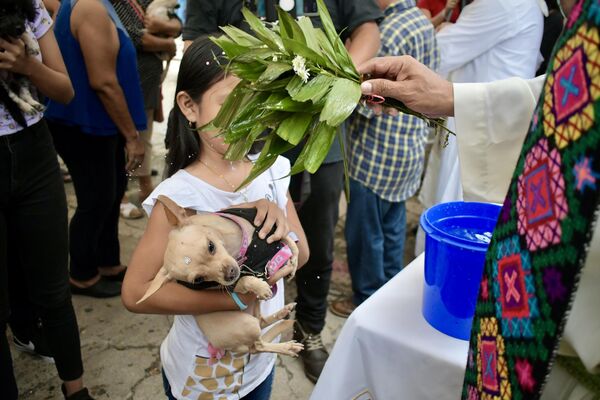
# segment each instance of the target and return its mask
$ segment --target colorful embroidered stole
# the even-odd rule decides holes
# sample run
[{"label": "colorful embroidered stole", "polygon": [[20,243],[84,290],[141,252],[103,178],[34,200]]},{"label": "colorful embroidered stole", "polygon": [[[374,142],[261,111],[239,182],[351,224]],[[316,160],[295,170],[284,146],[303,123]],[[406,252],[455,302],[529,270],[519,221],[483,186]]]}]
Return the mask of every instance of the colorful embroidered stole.
[{"label": "colorful embroidered stole", "polygon": [[598,122],[600,111],[600,54],[599,50],[600,0],[580,0],[574,8],[548,68],[548,77],[520,156],[486,259],[472,330],[462,398],[472,400],[539,399],[553,361],[576,290],[594,227],[599,200],[598,181],[600,177],[600,129]]}]

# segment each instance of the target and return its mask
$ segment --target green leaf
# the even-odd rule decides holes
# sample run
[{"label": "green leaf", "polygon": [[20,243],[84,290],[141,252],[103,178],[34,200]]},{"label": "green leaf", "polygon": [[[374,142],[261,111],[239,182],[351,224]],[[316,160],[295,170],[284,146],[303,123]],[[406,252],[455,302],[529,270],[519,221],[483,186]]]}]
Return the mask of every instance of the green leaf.
[{"label": "green leaf", "polygon": [[323,0],[317,0],[318,13],[322,23],[324,31],[328,38],[333,47],[337,41],[341,41],[338,35],[327,8]]},{"label": "green leaf", "polygon": [[251,63],[257,61],[270,61],[276,53],[275,51],[269,48],[261,47],[253,47],[249,48],[248,52],[244,54],[238,56],[231,62],[247,63]]},{"label": "green leaf", "polygon": [[289,64],[283,63],[269,63],[266,69],[256,82],[257,85],[262,85],[271,83],[278,78],[284,73],[288,71],[292,70],[292,66],[288,63]]},{"label": "green leaf", "polygon": [[290,77],[285,77],[277,79],[269,84],[255,85],[252,86],[252,89],[258,91],[268,91],[270,92],[283,91],[289,84],[292,81],[293,77],[289,76]]},{"label": "green leaf", "polygon": [[305,147],[307,152],[306,158],[304,160],[304,166],[309,173],[315,173],[318,169],[326,157],[329,151],[335,137],[337,129],[337,127],[330,126],[325,123],[319,123],[315,128],[309,139],[309,140]]},{"label": "green leaf", "polygon": [[294,75],[294,76],[287,85],[286,88],[287,91],[292,98],[297,95],[297,93],[301,90],[304,85],[304,83],[302,79],[296,75]]},{"label": "green leaf", "polygon": [[233,26],[223,26],[219,28],[230,38],[239,45],[247,47],[258,47],[264,45],[260,40],[238,28]]},{"label": "green leaf", "polygon": [[253,144],[260,136],[264,132],[266,127],[261,124],[256,124],[250,131],[247,137],[236,142],[230,145],[224,157],[225,159],[230,160],[240,160],[246,156],[251,149]]},{"label": "green leaf", "polygon": [[269,136],[265,143],[265,145],[246,180],[235,190],[238,190],[251,182],[271,167],[277,159],[280,154],[294,147],[280,138],[273,131]]},{"label": "green leaf", "polygon": [[229,59],[232,59],[241,55],[245,54],[250,50],[246,47],[240,45],[225,36],[217,37],[219,38],[213,37],[209,38],[220,47]]},{"label": "green leaf", "polygon": [[347,155],[345,149],[345,139],[343,136],[342,130],[338,128],[337,134],[343,161],[344,171],[344,186],[347,203],[350,201],[350,188],[349,175],[348,160]]},{"label": "green leaf", "polygon": [[295,113],[281,122],[276,132],[278,136],[285,140],[293,145],[297,145],[301,141],[313,119],[313,114],[307,113]]},{"label": "green leaf", "polygon": [[316,77],[310,80],[307,84],[301,85],[299,89],[290,94],[293,100],[300,102],[312,101],[314,103],[319,102],[329,91],[336,79],[332,77],[324,75],[317,75]]},{"label": "green leaf", "polygon": [[360,84],[344,78],[337,78],[329,93],[324,107],[320,115],[320,120],[325,122],[332,127],[336,127],[349,117],[356,107],[360,100],[361,94]]},{"label": "green leaf", "polygon": [[292,55],[299,55],[303,57],[307,60],[315,64],[324,66],[329,64],[328,60],[319,54],[312,50],[303,43],[295,40],[282,38],[283,44],[287,52]]},{"label": "green leaf", "polygon": [[246,21],[257,36],[263,43],[272,49],[276,51],[281,51],[282,45],[281,38],[275,33],[271,30],[267,28],[259,18],[254,15],[251,11],[245,7],[242,9],[242,13]]},{"label": "green leaf", "polygon": [[256,81],[263,74],[267,67],[264,63],[259,62],[247,63],[241,63],[233,62],[228,66],[228,70],[240,78],[251,81]]},{"label": "green leaf", "polygon": [[304,34],[302,30],[295,19],[288,13],[284,11],[277,5],[277,10],[279,22],[280,30],[282,33],[282,38],[284,37],[283,32],[285,30],[287,38],[289,38],[306,44],[306,40]]},{"label": "green leaf", "polygon": [[315,29],[315,33],[318,42],[323,51],[322,52],[328,60],[330,65],[334,66],[333,69],[337,72],[342,73],[343,71],[342,67],[338,63],[338,61],[335,56],[335,52],[332,46],[324,32],[320,29]]},{"label": "green leaf", "polygon": [[263,105],[264,109],[277,111],[294,112],[299,112],[306,111],[310,106],[310,104],[295,102],[290,98],[283,92],[272,93]]},{"label": "green leaf", "polygon": [[245,102],[249,100],[249,98],[256,95],[248,93],[243,82],[239,82],[228,96],[222,106],[212,123],[216,127],[223,129],[229,126],[236,114]]},{"label": "green leaf", "polygon": [[298,24],[305,38],[305,42],[310,49],[314,51],[319,53],[321,52],[314,27],[309,17],[303,16],[298,19]]}]

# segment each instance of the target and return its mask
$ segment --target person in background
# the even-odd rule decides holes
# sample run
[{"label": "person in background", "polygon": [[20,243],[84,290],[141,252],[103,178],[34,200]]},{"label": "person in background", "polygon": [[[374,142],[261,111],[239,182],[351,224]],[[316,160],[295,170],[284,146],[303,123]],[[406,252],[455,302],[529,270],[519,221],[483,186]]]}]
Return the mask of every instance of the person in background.
[{"label": "person in background", "polygon": [[[296,191],[292,193],[295,202],[300,205],[298,213],[307,237],[311,255],[305,267],[296,274],[297,301],[294,338],[305,346],[300,354],[306,375],[312,382],[316,382],[328,357],[328,353],[322,341],[321,333],[324,327],[327,310],[327,301],[334,258],[334,235],[339,213],[339,202],[342,190],[344,169],[343,157],[336,137],[329,153],[320,168],[313,174],[308,174],[310,191],[307,197]],[[354,63],[358,65],[375,56],[380,46],[379,30],[377,25],[383,15],[374,0],[325,0],[335,27],[344,42]],[[301,187],[305,178],[302,173],[292,177],[291,187]],[[294,163],[302,145],[285,155]],[[315,26],[321,26],[320,20],[315,17],[313,21]]]},{"label": "person in background", "polygon": [[184,51],[196,38],[206,35],[214,34],[220,31],[219,27],[230,25],[240,28],[243,26],[243,17],[241,11],[244,5],[244,1],[238,0],[223,0],[219,1],[207,0],[186,0],[186,14],[182,35],[184,42]]},{"label": "person in background", "polygon": [[[13,325],[13,340],[16,348],[35,353],[42,334],[46,340],[49,351],[53,354],[59,376],[63,381],[61,388],[66,399],[81,400],[92,399],[84,385],[79,332],[69,290],[67,264],[68,254],[67,203],[57,156],[42,111],[38,110],[26,114],[8,95],[3,85],[0,89],[0,398],[10,400],[18,399],[18,390],[13,371],[10,350],[6,335],[6,324],[10,311],[8,297],[9,287],[19,287],[24,302],[32,305],[33,311],[42,321],[42,332],[31,332],[27,323],[22,331]],[[0,72],[4,79],[10,79],[11,74],[18,74],[28,81],[33,97],[39,101],[42,94],[56,102],[67,103],[73,98],[74,92],[52,29],[52,20],[41,0],[14,2],[26,18],[25,31],[39,48],[27,47],[21,37],[0,38]],[[0,4],[0,15],[16,12],[7,1]]]},{"label": "person in background", "polygon": [[418,0],[417,6],[433,24],[436,28],[446,22],[455,23],[460,13],[461,9],[459,0]]},{"label": "person in background", "polygon": [[[454,83],[475,82],[485,82],[513,77],[533,78],[541,60],[541,56],[539,51],[543,32],[543,19],[548,10],[543,0],[475,0],[463,9],[457,22],[446,27],[437,33],[437,39],[441,57],[439,73]],[[430,155],[419,199],[426,208],[443,202],[463,200],[463,190],[460,171],[464,168],[459,162],[456,137],[450,135],[446,146],[446,134],[437,137]],[[415,252],[416,256],[423,251],[423,233],[419,227]],[[451,117],[448,122],[449,129],[460,135]]]},{"label": "person in background", "polygon": [[77,199],[77,207],[70,224],[70,259],[71,289],[72,293],[96,297],[111,297],[119,295],[125,268],[120,262],[120,250],[118,234],[119,206],[125,190],[126,170],[133,170],[144,161],[144,145],[137,131],[146,129],[146,118],[137,70],[135,49],[109,0],[80,0],[64,2],[57,17],[55,29],[56,36],[75,90],[75,98],[68,106],[50,100],[46,114],[58,152],[71,173]]},{"label": "person in background", "polygon": [[540,50],[543,58],[543,61],[536,73],[536,75],[540,75],[545,74],[555,44],[563,29],[563,17],[560,11],[556,0],[546,0],[549,12],[548,16],[544,19],[544,28]]},{"label": "person in background", "polygon": [[[352,280],[353,297],[331,303],[330,310],[338,316],[347,317],[353,310],[403,268],[403,261],[406,221],[405,200],[414,195],[420,186],[428,129],[425,122],[408,114],[375,116],[369,109],[362,108],[353,116],[349,131],[349,152],[350,198],[347,211],[345,232],[349,269]],[[381,46],[379,56],[410,55],[434,70],[440,65],[434,27],[416,6],[414,0],[377,0],[385,16],[380,25],[381,35]]]},{"label": "person in background", "polygon": [[[307,264],[296,276],[298,295],[297,299],[295,339],[304,344],[305,348],[301,353],[306,375],[311,381],[316,382],[327,358],[328,354],[322,342],[321,333],[324,327],[327,310],[327,295],[329,290],[333,259],[334,233],[338,218],[338,209],[343,183],[343,160],[339,144],[336,138],[328,155],[320,169],[310,177],[310,193],[298,211],[301,223],[307,234],[311,256]],[[377,24],[382,15],[374,0],[324,0],[332,17],[334,25],[344,41],[353,60],[357,65],[375,56],[380,46],[379,30]],[[219,26],[228,24],[244,28],[241,10],[243,5],[241,1],[226,0],[221,2],[215,2],[207,0],[188,0],[187,17],[182,35],[186,43],[205,33],[217,32]],[[302,186],[304,175],[293,176],[290,186],[294,202],[298,204],[301,196],[295,188]],[[293,163],[301,150],[301,146],[286,155]],[[313,14],[309,14],[314,25],[320,27],[322,22]],[[309,1],[304,1],[305,9],[317,9],[309,6]]]},{"label": "person in background", "polygon": [[[145,108],[147,129],[139,133],[144,143],[145,157],[140,167],[133,172],[133,176],[137,177],[140,190],[140,200],[143,201],[153,190],[151,174],[152,150],[152,129],[156,111],[161,107],[160,100],[160,88],[163,71],[163,61],[160,57],[163,53],[172,58],[176,52],[175,37],[179,36],[182,26],[181,22],[174,14],[168,22],[145,15],[146,9],[152,1],[148,0],[122,1],[110,0],[136,49],[137,59],[137,68],[139,73]],[[126,194],[120,203],[120,213],[122,217],[130,219],[141,218],[144,213],[130,202]]]}]

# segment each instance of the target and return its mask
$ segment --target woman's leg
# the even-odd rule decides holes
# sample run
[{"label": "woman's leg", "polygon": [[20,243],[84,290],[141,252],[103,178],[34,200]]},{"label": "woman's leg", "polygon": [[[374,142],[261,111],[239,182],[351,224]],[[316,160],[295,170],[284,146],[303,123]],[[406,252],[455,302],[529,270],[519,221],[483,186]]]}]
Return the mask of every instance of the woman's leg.
[{"label": "woman's leg", "polygon": [[127,181],[127,176],[125,166],[125,142],[122,136],[118,134],[114,160],[110,168],[115,186],[115,196],[109,206],[109,211],[105,218],[98,240],[98,249],[96,259],[96,267],[107,267],[122,268],[120,261],[119,225],[120,209],[121,200],[125,192]]},{"label": "woman's leg", "polygon": [[7,265],[7,231],[5,215],[6,204],[7,205],[10,177],[9,178],[10,170],[9,163],[5,163],[10,160],[7,147],[4,147],[6,143],[0,142],[0,398],[8,400],[16,400],[18,397],[18,391],[13,371],[12,360],[9,346],[6,335],[6,324],[9,313],[8,300]]},{"label": "woman's leg", "polygon": [[27,136],[13,146],[18,185],[13,188],[10,211],[7,215],[7,232],[16,244],[7,251],[17,253],[7,259],[19,261],[8,268],[20,269],[27,284],[31,300],[41,316],[45,336],[50,350],[54,356],[59,376],[64,382],[69,394],[83,388],[82,379],[83,369],[78,328],[68,283],[67,261],[68,257],[67,206],[62,177],[50,135],[44,122],[28,129]]},{"label": "woman's leg", "polygon": [[99,279],[97,259],[100,237],[107,219],[111,214],[114,203],[120,201],[121,196],[118,196],[114,169],[115,161],[118,151],[116,136],[103,137],[87,135],[77,129],[58,124],[50,124],[56,148],[66,164],[72,176],[77,199],[77,208],[69,226],[70,240],[70,274],[75,284],[81,287],[91,286]]}]

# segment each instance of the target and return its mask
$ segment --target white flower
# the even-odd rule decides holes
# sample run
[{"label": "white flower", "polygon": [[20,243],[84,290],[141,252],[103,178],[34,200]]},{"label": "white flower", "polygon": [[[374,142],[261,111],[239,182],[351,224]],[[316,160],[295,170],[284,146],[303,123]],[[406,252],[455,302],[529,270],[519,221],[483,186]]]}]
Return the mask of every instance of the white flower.
[{"label": "white flower", "polygon": [[310,76],[309,71],[306,67],[305,62],[306,64],[306,61],[302,56],[298,55],[296,55],[292,62],[293,69],[296,74],[296,75],[300,77],[305,84],[308,80]]}]

